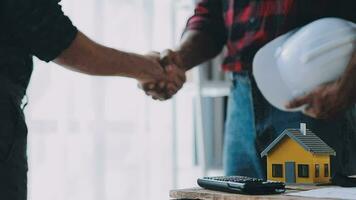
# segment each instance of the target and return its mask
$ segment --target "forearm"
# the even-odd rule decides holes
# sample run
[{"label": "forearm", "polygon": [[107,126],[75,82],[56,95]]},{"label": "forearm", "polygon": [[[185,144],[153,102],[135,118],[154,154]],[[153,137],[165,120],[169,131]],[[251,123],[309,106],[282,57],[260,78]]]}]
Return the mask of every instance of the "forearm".
[{"label": "forearm", "polygon": [[124,52],[103,46],[92,41],[83,34],[79,32],[76,38],[73,42],[69,48],[62,52],[60,56],[53,61],[60,65],[61,65],[71,70],[91,75],[106,76],[121,76],[133,78],[137,78],[144,77],[147,70],[144,68],[151,65],[153,61],[148,60],[143,56],[137,54]]},{"label": "forearm", "polygon": [[189,30],[184,34],[179,46],[174,50],[179,56],[181,61],[181,65],[183,66],[185,70],[188,70],[199,64],[217,56],[221,51],[224,45],[216,43],[210,35],[201,31]]}]

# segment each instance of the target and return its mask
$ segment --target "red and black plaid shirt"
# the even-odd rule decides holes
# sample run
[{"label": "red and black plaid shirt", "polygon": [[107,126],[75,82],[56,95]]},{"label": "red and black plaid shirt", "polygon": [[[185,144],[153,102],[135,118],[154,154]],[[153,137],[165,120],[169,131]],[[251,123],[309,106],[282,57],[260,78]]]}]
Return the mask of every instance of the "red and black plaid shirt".
[{"label": "red and black plaid shirt", "polygon": [[203,31],[211,35],[214,40],[220,45],[226,45],[228,50],[223,63],[223,69],[227,71],[234,71],[239,72],[243,70],[251,71],[251,63],[256,52],[265,44],[280,35],[322,17],[341,17],[350,20],[355,21],[356,7],[356,0],[200,0],[195,10],[195,14],[190,18],[187,24],[187,30],[193,29]]}]

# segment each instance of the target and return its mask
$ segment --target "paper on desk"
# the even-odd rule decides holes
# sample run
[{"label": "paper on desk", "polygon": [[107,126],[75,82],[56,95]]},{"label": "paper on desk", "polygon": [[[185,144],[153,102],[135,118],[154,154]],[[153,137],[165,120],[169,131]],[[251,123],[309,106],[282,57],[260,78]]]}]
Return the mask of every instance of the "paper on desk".
[{"label": "paper on desk", "polygon": [[325,188],[312,190],[306,191],[301,192],[289,193],[286,195],[297,196],[305,197],[324,198],[345,199],[352,200],[356,200],[356,187],[349,188],[335,187],[331,187],[329,188]]}]

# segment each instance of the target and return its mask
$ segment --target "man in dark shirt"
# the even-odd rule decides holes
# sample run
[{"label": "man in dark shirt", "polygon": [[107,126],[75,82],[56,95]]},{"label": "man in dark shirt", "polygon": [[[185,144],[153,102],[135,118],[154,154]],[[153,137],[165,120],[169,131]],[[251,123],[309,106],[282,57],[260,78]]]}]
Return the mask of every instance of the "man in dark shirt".
[{"label": "man in dark shirt", "polygon": [[165,71],[152,55],[143,56],[124,52],[102,46],[92,41],[79,31],[63,13],[59,4],[59,0],[0,0],[0,119],[0,200],[25,200],[27,193],[27,160],[26,155],[27,131],[22,110],[20,106],[31,76],[32,68],[32,55],[46,62],[52,61],[69,69],[90,75],[113,76],[123,76],[137,79],[140,83],[158,81],[168,85],[173,90],[179,88],[185,80],[184,73],[174,67]]},{"label": "man in dark shirt", "polygon": [[[266,165],[259,155],[264,148],[286,128],[298,128],[300,122],[306,122],[309,128],[318,134],[322,139],[336,150],[336,156],[332,160],[332,173],[356,174],[356,112],[354,108],[356,101],[356,53],[344,75],[336,82],[323,86],[306,96],[289,103],[288,107],[292,108],[305,104],[310,105],[305,114],[283,112],[270,105],[263,97],[258,89],[252,76],[252,61],[255,54],[261,47],[278,36],[323,17],[339,17],[356,22],[356,2],[352,0],[259,0],[200,0],[195,9],[195,13],[189,20],[180,45],[174,51],[170,50],[163,53],[164,60],[168,63],[175,63],[186,71],[197,65],[214,57],[221,52],[225,45],[227,50],[223,64],[223,69],[231,74],[233,85],[229,98],[225,133],[224,154],[224,166],[226,175],[243,175],[262,178],[266,177]],[[149,84],[143,86],[149,94],[158,99],[171,96],[154,90],[155,86]],[[335,117],[328,121],[324,118]]]}]

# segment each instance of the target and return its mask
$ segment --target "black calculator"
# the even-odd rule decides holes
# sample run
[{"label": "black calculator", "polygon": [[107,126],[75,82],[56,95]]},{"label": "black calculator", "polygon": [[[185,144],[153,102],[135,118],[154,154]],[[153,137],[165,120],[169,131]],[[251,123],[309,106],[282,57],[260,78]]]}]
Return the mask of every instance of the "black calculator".
[{"label": "black calculator", "polygon": [[197,181],[198,185],[203,188],[213,190],[233,193],[237,193],[254,194],[258,195],[265,194],[279,194],[285,192],[285,184],[282,182],[269,181],[265,181],[261,179],[242,176],[219,176],[215,177],[209,177],[199,178]]}]

